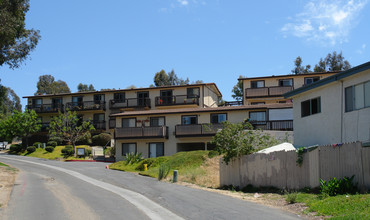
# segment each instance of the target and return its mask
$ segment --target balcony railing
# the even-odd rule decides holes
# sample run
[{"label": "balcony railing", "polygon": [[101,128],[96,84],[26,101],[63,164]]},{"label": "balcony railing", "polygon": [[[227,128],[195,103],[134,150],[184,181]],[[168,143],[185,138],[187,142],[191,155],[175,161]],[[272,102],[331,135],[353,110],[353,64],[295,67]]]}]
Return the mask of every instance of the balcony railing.
[{"label": "balcony railing", "polygon": [[250,122],[253,126],[255,129],[270,130],[290,131],[294,130],[293,129],[293,120],[277,120],[275,121],[250,121]]},{"label": "balcony railing", "polygon": [[135,108],[146,107],[150,108],[151,106],[151,102],[150,98],[128,98],[130,99],[118,100],[110,100],[110,109],[129,108]]},{"label": "balcony railing", "polygon": [[106,121],[92,121],[92,123],[95,129],[98,130],[106,130]]},{"label": "balcony railing", "polygon": [[66,104],[66,109],[68,109],[72,111],[77,111],[94,110],[104,110],[106,109],[104,100],[100,102],[98,101],[84,101],[82,102],[70,102]]},{"label": "balcony railing", "polygon": [[115,138],[122,139],[144,138],[168,138],[168,127],[166,126],[162,126],[158,127],[136,127],[116,128],[115,131]]},{"label": "balcony railing", "polygon": [[225,101],[223,106],[238,106],[242,105],[242,101]]},{"label": "balcony railing", "polygon": [[116,119],[115,118],[113,119],[109,119],[109,128],[111,129],[116,127]]},{"label": "balcony railing", "polygon": [[199,105],[199,97],[189,97],[186,95],[179,95],[177,96],[160,96],[155,98],[155,105],[158,106],[163,106],[180,105]]},{"label": "balcony railing", "polygon": [[190,125],[176,125],[175,130],[175,136],[178,137],[185,137],[204,136],[212,136],[216,134],[218,130],[222,129],[223,124],[194,124]]},{"label": "balcony railing", "polygon": [[245,90],[246,98],[257,97],[279,96],[281,96],[286,93],[293,90],[293,87],[291,86],[275,86],[277,87],[272,87],[254,88],[248,88]]},{"label": "balcony railing", "polygon": [[48,113],[63,112],[64,108],[64,105],[62,104],[42,104],[38,105],[27,105],[27,109],[33,110],[37,113]]}]

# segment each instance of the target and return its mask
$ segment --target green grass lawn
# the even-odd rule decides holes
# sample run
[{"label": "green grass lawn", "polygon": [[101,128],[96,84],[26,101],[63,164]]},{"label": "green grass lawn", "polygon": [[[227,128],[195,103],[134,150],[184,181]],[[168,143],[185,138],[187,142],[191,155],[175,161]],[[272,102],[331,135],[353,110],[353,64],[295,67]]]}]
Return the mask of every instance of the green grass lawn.
[{"label": "green grass lawn", "polygon": [[0,162],[0,166],[9,167],[8,165]]},{"label": "green grass lawn", "polygon": [[[20,154],[21,155],[25,156],[41,158],[53,160],[59,159],[64,160],[71,160],[76,159],[83,160],[86,158],[78,158],[72,157],[64,158],[63,153],[62,155],[61,150],[66,146],[56,146],[53,152],[47,152],[45,149],[41,148],[37,148],[35,152],[29,153],[26,151]],[[75,147],[81,148],[83,148],[81,147],[92,150],[91,149],[89,146],[85,145],[79,145]]]}]

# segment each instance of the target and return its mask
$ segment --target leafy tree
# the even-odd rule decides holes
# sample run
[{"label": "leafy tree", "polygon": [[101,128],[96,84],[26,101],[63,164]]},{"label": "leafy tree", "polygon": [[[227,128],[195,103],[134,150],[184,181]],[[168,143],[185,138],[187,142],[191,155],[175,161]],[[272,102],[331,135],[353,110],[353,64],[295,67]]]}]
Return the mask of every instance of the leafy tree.
[{"label": "leafy tree", "polygon": [[65,82],[61,80],[55,81],[54,77],[51,75],[43,75],[39,77],[39,80],[37,84],[37,90],[35,94],[36,95],[52,94],[63,93],[69,93],[71,92],[68,86]]},{"label": "leafy tree", "polygon": [[314,70],[316,72],[336,71],[342,71],[347,70],[351,68],[349,61],[345,60],[341,51],[338,55],[336,51],[334,51],[331,55],[330,53],[323,59],[321,58],[318,64],[315,65]]},{"label": "leafy tree", "polygon": [[169,78],[165,71],[162,69],[161,71],[156,73],[154,78],[154,82],[155,86],[163,86],[170,85]]},{"label": "leafy tree", "polygon": [[11,88],[7,87],[0,86],[0,93],[3,93],[0,97],[3,97],[1,98],[0,107],[0,119],[8,115],[14,111],[22,111],[22,106],[20,102],[20,98],[17,95]]},{"label": "leafy tree", "polygon": [[243,122],[234,124],[227,121],[223,122],[223,127],[220,131],[216,133],[211,142],[216,145],[216,149],[220,154],[224,154],[223,159],[227,165],[231,160],[242,156],[250,154],[260,149],[272,146],[278,142],[268,134],[263,134],[262,132],[257,130],[253,130],[252,125],[247,122]]},{"label": "leafy tree", "polygon": [[61,113],[57,116],[53,118],[50,124],[49,132],[51,137],[59,137],[65,141],[70,143],[72,144],[75,151],[76,151],[75,147],[77,141],[86,135],[86,133],[95,130],[95,129],[91,123],[87,121],[80,122],[79,118],[77,116],[76,112],[66,111],[65,113]]},{"label": "leafy tree", "polygon": [[12,69],[18,68],[29,56],[30,52],[34,50],[40,38],[39,30],[30,29],[26,29],[25,19],[27,13],[29,9],[29,0],[1,0],[0,3],[0,66],[7,65]]},{"label": "leafy tree", "polygon": [[32,134],[37,132],[41,129],[41,125],[37,115],[35,111],[31,110],[27,110],[23,113],[18,111],[14,111],[12,115],[11,115],[5,120],[1,120],[0,123],[0,136],[4,139],[10,141],[16,137],[21,138],[25,138],[26,140],[26,146],[28,146],[28,139]]},{"label": "leafy tree", "polygon": [[91,83],[89,86],[86,84],[84,84],[80,83],[80,85],[79,83],[77,87],[78,91],[79,92],[92,91],[96,91],[93,85]]},{"label": "leafy tree", "polygon": [[295,67],[291,72],[294,74],[306,74],[312,72],[310,69],[311,67],[311,65],[302,66],[302,59],[299,55],[295,60],[294,62],[295,66]]},{"label": "leafy tree", "polygon": [[134,85],[129,85],[131,86],[126,87],[126,89],[134,89],[138,88]]},{"label": "leafy tree", "polygon": [[[170,70],[172,71],[167,74],[163,68],[161,71],[156,73],[154,77],[154,85],[158,87],[158,86],[162,86],[181,85],[185,85],[190,83],[188,82],[190,82],[188,78],[185,80],[181,78],[180,78],[175,74],[174,70]],[[201,83],[204,81],[198,80],[195,82]]]},{"label": "leafy tree", "polygon": [[[243,82],[242,80],[238,80],[237,84],[233,87],[232,92],[233,93],[232,96],[235,100],[240,101],[243,99]],[[242,78],[243,78],[240,74],[239,79]]]}]

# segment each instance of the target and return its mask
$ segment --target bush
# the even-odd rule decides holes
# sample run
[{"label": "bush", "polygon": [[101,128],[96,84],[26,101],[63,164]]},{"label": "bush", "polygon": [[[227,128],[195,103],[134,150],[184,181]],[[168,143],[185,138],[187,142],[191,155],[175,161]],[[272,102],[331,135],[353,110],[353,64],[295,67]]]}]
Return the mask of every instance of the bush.
[{"label": "bush", "polygon": [[91,137],[91,133],[89,132],[87,132],[84,136],[80,137],[76,142],[76,145],[91,145],[92,143]]},{"label": "bush", "polygon": [[30,153],[35,152],[36,151],[36,147],[34,146],[31,146],[27,147],[27,152]]},{"label": "bush", "polygon": [[335,196],[339,194],[354,194],[357,190],[357,186],[353,183],[354,175],[351,178],[345,177],[342,179],[338,179],[334,178],[328,181],[323,181],[325,180],[320,179],[320,183],[321,193],[330,196]]},{"label": "bush", "polygon": [[166,164],[161,164],[159,168],[158,179],[159,180],[161,180],[167,177],[170,171],[170,166]]},{"label": "bush", "polygon": [[124,158],[124,161],[125,159],[127,165],[132,164],[138,163],[142,161],[143,160],[142,153],[136,153],[138,152],[134,153],[133,152],[126,154]]},{"label": "bush", "polygon": [[71,145],[66,145],[65,148],[62,149],[61,152],[64,156],[65,157],[73,156],[75,152],[73,146]]},{"label": "bush", "polygon": [[62,145],[63,143],[63,139],[61,137],[53,136],[49,138],[49,141],[53,141],[57,142],[57,145]]},{"label": "bush", "polygon": [[17,144],[14,144],[10,146],[9,150],[12,152],[17,153],[22,151],[22,146]]},{"label": "bush", "polygon": [[286,202],[289,202],[287,203],[292,204],[296,203],[298,193],[297,192],[293,192],[289,193],[290,192],[285,192],[286,194],[286,200],[285,198]]},{"label": "bush", "polygon": [[39,148],[37,147],[41,147],[44,145],[40,142],[34,142],[33,145],[34,147]]},{"label": "bush", "polygon": [[219,152],[217,151],[213,151],[213,150],[209,152],[208,155],[209,158],[212,158],[219,155]]},{"label": "bush", "polygon": [[54,147],[52,146],[46,146],[45,149],[46,151],[51,153],[52,152],[54,151]]},{"label": "bush", "polygon": [[50,141],[50,139],[47,143],[47,147],[48,146],[56,147],[58,143],[55,141]]},{"label": "bush", "polygon": [[101,133],[101,134],[93,136],[92,139],[92,144],[95,146],[105,146],[109,145],[110,140],[111,142],[112,136],[110,134],[106,133]]},{"label": "bush", "polygon": [[85,148],[85,156],[90,156],[92,152],[91,149]]}]

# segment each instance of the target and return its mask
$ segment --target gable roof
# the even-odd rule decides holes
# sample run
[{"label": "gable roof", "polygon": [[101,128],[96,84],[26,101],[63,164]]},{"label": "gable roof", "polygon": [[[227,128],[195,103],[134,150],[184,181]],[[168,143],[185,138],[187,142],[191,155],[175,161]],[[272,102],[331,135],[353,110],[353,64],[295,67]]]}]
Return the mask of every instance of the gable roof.
[{"label": "gable roof", "polygon": [[341,72],[318,81],[306,86],[301,87],[284,94],[284,98],[289,98],[305,92],[315,88],[317,88],[328,84],[342,79],[370,69],[370,61],[365,63],[357,66],[345,71]]}]

